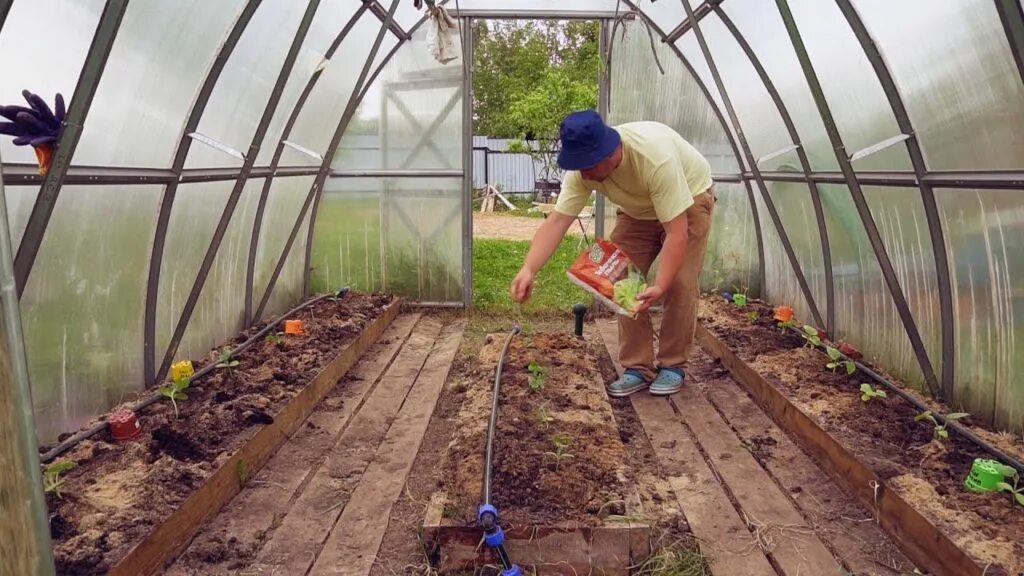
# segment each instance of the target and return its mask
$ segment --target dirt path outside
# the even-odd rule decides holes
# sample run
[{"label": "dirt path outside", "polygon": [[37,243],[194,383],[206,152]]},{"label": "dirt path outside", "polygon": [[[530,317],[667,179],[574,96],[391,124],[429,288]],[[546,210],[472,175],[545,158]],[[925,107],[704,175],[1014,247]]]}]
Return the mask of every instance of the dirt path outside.
[{"label": "dirt path outside", "polygon": [[474,238],[520,240],[530,241],[544,220],[540,218],[534,218],[523,216],[515,216],[502,214],[473,212]]}]

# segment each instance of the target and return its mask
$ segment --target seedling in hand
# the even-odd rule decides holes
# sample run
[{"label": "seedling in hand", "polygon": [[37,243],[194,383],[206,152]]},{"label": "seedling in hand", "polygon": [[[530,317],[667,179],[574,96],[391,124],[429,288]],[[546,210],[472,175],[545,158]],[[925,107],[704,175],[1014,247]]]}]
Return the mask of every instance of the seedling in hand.
[{"label": "seedling in hand", "polygon": [[187,400],[188,398],[184,391],[190,387],[190,378],[181,378],[168,385],[160,386],[159,393],[171,400],[173,406],[175,411],[175,418],[179,417],[177,401],[182,400]]},{"label": "seedling in hand", "polygon": [[803,331],[803,336],[806,342],[807,347],[813,348],[821,345],[821,340],[818,329],[810,325],[805,325],[802,327]]},{"label": "seedling in hand", "polygon": [[68,460],[62,460],[51,463],[44,469],[44,489],[46,493],[55,493],[57,497],[61,497],[60,488],[65,480],[59,475],[76,467],[78,463]]},{"label": "seedling in hand", "polygon": [[548,371],[548,367],[541,366],[537,361],[532,361],[528,367],[530,373],[529,380],[529,388],[533,391],[538,391],[542,390],[545,382]]},{"label": "seedling in hand", "polygon": [[563,434],[552,437],[552,440],[555,448],[554,452],[547,452],[545,453],[555,459],[555,470],[557,473],[561,461],[572,457],[574,456],[566,451],[569,445],[572,441],[572,437],[568,435]]},{"label": "seedling in hand", "polygon": [[926,411],[915,416],[915,421],[928,420],[934,427],[934,437],[937,439],[949,439],[947,427],[949,423],[969,416],[969,413],[952,413],[945,415],[945,423],[940,424],[934,416],[931,411]]},{"label": "seedling in hand", "polygon": [[832,361],[825,366],[834,373],[840,368],[844,368],[848,376],[851,375],[857,370],[854,362],[846,360],[847,361],[840,360],[842,354],[838,349],[828,346],[826,349],[827,354]]},{"label": "seedling in hand", "polygon": [[887,393],[883,390],[875,390],[872,385],[868,383],[862,383],[860,387],[861,399],[863,402],[867,402],[874,398],[887,398]]}]

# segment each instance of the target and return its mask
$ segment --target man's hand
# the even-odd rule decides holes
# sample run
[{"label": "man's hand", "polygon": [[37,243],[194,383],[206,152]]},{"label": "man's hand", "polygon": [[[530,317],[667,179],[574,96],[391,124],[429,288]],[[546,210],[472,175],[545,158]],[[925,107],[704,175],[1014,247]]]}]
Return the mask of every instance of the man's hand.
[{"label": "man's hand", "polygon": [[522,268],[512,281],[510,288],[511,297],[518,303],[522,303],[529,299],[532,293],[535,276],[532,272],[525,268]]},{"label": "man's hand", "polygon": [[646,311],[656,302],[663,297],[664,293],[663,289],[657,286],[651,286],[637,296],[637,300],[641,303],[635,308],[638,313]]}]

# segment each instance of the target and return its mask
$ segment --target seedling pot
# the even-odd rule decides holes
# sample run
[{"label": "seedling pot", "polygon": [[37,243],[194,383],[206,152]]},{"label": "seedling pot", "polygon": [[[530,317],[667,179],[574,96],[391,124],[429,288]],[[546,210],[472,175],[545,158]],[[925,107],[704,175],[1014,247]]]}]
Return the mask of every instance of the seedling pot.
[{"label": "seedling pot", "polygon": [[109,428],[114,439],[118,441],[124,441],[132,439],[138,436],[141,432],[141,426],[137,416],[133,411],[127,410],[122,410],[112,414],[108,420]]},{"label": "seedling pot", "polygon": [[997,461],[986,459],[975,459],[969,475],[965,481],[965,486],[970,490],[977,492],[994,492],[999,490],[997,484],[1004,481],[1004,477],[1000,470],[1000,465]]},{"label": "seedling pot", "polygon": [[194,368],[192,362],[188,360],[183,360],[172,364],[171,371],[172,381],[175,381],[187,378],[191,378],[194,374]]},{"label": "seedling pot", "polygon": [[304,335],[304,325],[303,321],[299,320],[286,320],[284,323],[284,330],[285,334],[290,335]]}]

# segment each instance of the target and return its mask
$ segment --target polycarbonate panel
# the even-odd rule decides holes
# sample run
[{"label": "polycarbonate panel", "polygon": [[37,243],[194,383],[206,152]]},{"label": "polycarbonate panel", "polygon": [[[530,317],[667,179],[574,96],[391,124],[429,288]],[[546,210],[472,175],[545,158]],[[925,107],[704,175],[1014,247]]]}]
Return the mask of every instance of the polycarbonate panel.
[{"label": "polycarbonate panel", "polygon": [[[41,95],[52,107],[56,93],[60,92],[69,104],[105,3],[101,0],[35,0],[18,2],[11,5],[0,36],[0,103],[28,106],[21,93],[24,88]],[[14,146],[9,137],[4,136],[0,138],[0,154],[5,162],[36,163],[36,156],[30,146]],[[46,30],[45,50],[39,43],[41,30]]]},{"label": "polycarbonate panel", "polygon": [[[766,182],[768,190],[810,289],[823,320],[827,317],[827,306],[824,267],[819,234],[810,193],[806,184],[787,182]],[[805,299],[796,275],[785,252],[781,239],[757,187],[752,183],[758,204],[765,244],[765,297],[775,304],[786,304],[793,307],[797,317],[804,323],[816,324],[809,305]]]},{"label": "polycarbonate panel", "polygon": [[952,281],[956,343],[956,378],[954,399],[958,407],[1017,434],[1024,433],[1024,385],[1020,376],[1024,371],[1024,337],[1019,342],[1016,337],[1024,325],[1024,262],[1019,255],[1020,246],[1024,243],[1024,206],[1021,202],[1022,190],[978,190],[944,189],[935,191],[944,228]]},{"label": "polycarbonate panel", "polygon": [[309,220],[310,216],[307,212],[299,229],[299,233],[293,244],[262,316],[265,319],[283,314],[298,304],[303,297],[303,284],[304,278],[303,269],[305,258]]},{"label": "polycarbonate panel", "polygon": [[39,186],[4,186],[11,244],[13,253],[17,253],[27,225],[29,217],[39,192]]},{"label": "polycarbonate panel", "polygon": [[158,186],[63,186],[21,300],[22,316],[39,440],[50,443],[61,433],[75,430],[143,387],[142,328],[150,243],[144,240],[152,236],[162,189]]},{"label": "polycarbonate panel", "polygon": [[387,290],[416,300],[458,302],[462,297],[461,179],[330,179],[317,218],[312,257],[313,291],[320,292],[347,285],[360,290]]},{"label": "polycarbonate panel", "polygon": [[775,5],[757,0],[730,0],[722,3],[721,7],[753,49],[779,93],[793,121],[809,159],[812,169],[819,171],[839,170],[834,151],[829,141],[822,122],[784,24]]},{"label": "polycarbonate panel", "polygon": [[[686,17],[685,9],[680,1],[674,1],[640,0],[636,2],[643,13],[649,17],[664,34],[669,35]],[[701,3],[697,0],[689,0],[694,10]],[[660,37],[655,39],[660,42]]]},{"label": "polycarbonate panel", "polygon": [[[701,20],[700,25],[727,90],[755,159],[759,159],[789,147],[793,144],[782,118],[754,67],[732,34],[714,13]],[[760,170],[768,171],[802,171],[796,151],[791,151],[759,163]]]},{"label": "polycarbonate panel", "polygon": [[[198,273],[201,264],[234,184],[234,180],[214,182],[180,184],[177,189],[167,231],[161,268],[156,311],[155,352],[155,362],[159,367]],[[198,358],[210,348],[201,349],[186,347],[184,340],[177,354],[178,358]]]},{"label": "polycarbonate panel", "polygon": [[[175,359],[197,359],[234,337],[244,326],[244,300],[248,258],[253,222],[264,179],[254,179],[247,182],[223,239],[180,345]],[[201,259],[207,249],[203,247],[196,252]]]},{"label": "polycarbonate panel", "polygon": [[[735,128],[732,124],[726,107],[701,49],[695,35],[691,33],[683,36],[676,42],[676,46],[682,56],[693,69],[697,79],[705,86],[712,99],[713,104],[718,110],[731,138],[735,142],[740,154],[743,154]],[[746,166],[748,160],[744,157],[740,157],[740,166]],[[661,63],[666,66],[666,57],[661,57]],[[678,58],[678,54],[673,54]]]},{"label": "polycarbonate panel", "polygon": [[[394,16],[394,21],[407,33],[422,19],[428,17],[428,10],[425,4],[422,9],[417,9],[413,2],[406,2],[403,0],[398,0],[399,4]],[[390,9],[392,0],[379,0],[380,4],[386,11]],[[454,9],[454,2],[453,2],[449,9]]]},{"label": "polycarbonate panel", "polygon": [[[799,30],[845,145],[848,155],[901,133],[880,83],[851,28],[835,3],[816,0],[790,0],[790,6]],[[857,161],[854,166],[860,170],[912,169],[905,145],[897,144]]]},{"label": "polycarbonate panel", "polygon": [[661,42],[657,42],[658,56],[667,74],[661,75],[657,67],[643,25],[632,23],[625,24],[626,34],[622,37],[617,32],[612,54],[609,122],[614,125],[637,120],[655,120],[671,126],[698,149],[710,162],[714,173],[737,173],[739,169],[726,133],[697,82],[671,49]]},{"label": "polycarbonate panel", "polygon": [[[353,27],[330,61],[325,63],[325,68],[305,103],[287,140],[320,154],[325,153],[348,102],[363,67],[382,25],[380,20],[365,13]],[[385,34],[376,61],[380,61],[397,42],[393,35]]]},{"label": "polycarbonate panel", "polygon": [[[847,187],[843,185],[819,185],[827,223],[832,256],[836,305],[836,322],[835,339],[849,342],[859,348],[871,362],[883,367],[905,382],[924,389],[923,376],[872,249]],[[899,223],[891,224],[892,213],[875,217],[888,250],[899,253],[904,261],[919,257],[899,247],[917,243],[919,251],[926,240],[920,234],[928,235],[926,229],[912,229],[914,218],[924,227],[923,211],[909,199],[893,203],[908,212],[899,216]],[[923,294],[913,294],[911,310],[919,323],[934,314]],[[905,194],[912,198],[920,193],[910,189],[900,190],[879,189],[865,192],[873,197],[872,203],[888,202],[894,194]],[[897,275],[904,286],[912,276],[909,264],[901,263]],[[937,354],[935,338],[929,338],[930,354]],[[898,231],[901,223],[904,231]],[[895,256],[891,254],[895,266]]]},{"label": "polycarbonate panel", "polygon": [[1024,167],[1024,132],[1018,129],[1024,122],[1024,89],[994,3],[986,0],[855,0],[856,5],[867,27],[880,47],[900,90],[931,170],[1011,169]]},{"label": "polycarbonate panel", "polygon": [[[306,2],[296,2],[292,0],[268,0],[260,4],[223,69],[201,119],[197,131],[247,155],[251,142],[307,6]],[[241,166],[242,160],[199,142],[194,142],[190,148],[185,168],[233,167]]]},{"label": "polycarbonate panel", "polygon": [[[284,127],[294,108],[300,95],[325,57],[328,49],[360,6],[360,3],[343,0],[321,1],[304,42],[299,52],[257,157],[257,165],[269,165],[282,134]],[[374,19],[373,15],[365,11],[360,17]],[[307,155],[305,165],[311,161]],[[283,156],[281,165],[294,165],[283,163]]]},{"label": "polycarbonate panel", "polygon": [[[254,311],[263,297],[278,261],[282,254],[285,244],[314,181],[315,176],[303,176],[299,177],[278,177],[273,179],[261,227],[261,233],[257,250],[253,293]],[[301,227],[293,244],[293,248],[305,242],[305,232]],[[264,311],[263,317],[267,318],[270,313],[269,309]],[[284,269],[278,282],[284,280]]]},{"label": "polycarbonate panel", "polygon": [[332,163],[332,169],[440,169],[459,170],[462,166],[462,88],[463,70],[461,57],[443,66],[429,54],[425,29],[419,29],[413,38],[398,50],[368,91],[340,144]]},{"label": "polycarbonate panel", "polygon": [[178,2],[133,2],[129,4],[90,110],[73,161],[80,165],[169,167],[190,108],[221,43],[235,20],[242,5],[242,0],[228,0],[213,3],[200,0],[183,0]]},{"label": "polycarbonate panel", "polygon": [[737,287],[747,287],[750,296],[759,296],[761,292],[759,285],[759,259],[754,221],[746,190],[743,184],[718,182],[715,186],[717,201],[714,209],[712,226],[701,276],[701,290],[716,292]]}]

